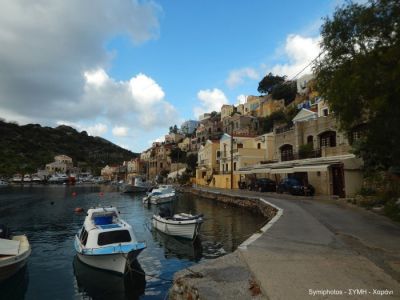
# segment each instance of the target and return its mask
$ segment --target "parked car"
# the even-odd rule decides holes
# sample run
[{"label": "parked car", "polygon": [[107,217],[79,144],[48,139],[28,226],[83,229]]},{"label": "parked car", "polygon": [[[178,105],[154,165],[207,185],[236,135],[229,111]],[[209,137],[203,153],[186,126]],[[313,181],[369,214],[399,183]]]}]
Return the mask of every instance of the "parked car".
[{"label": "parked car", "polygon": [[248,189],[251,190],[253,190],[261,192],[275,192],[276,190],[276,182],[270,179],[266,178],[261,178],[257,179],[248,185]]},{"label": "parked car", "polygon": [[277,187],[277,191],[278,193],[282,193],[287,192],[293,195],[299,195],[312,196],[315,194],[315,190],[313,186],[309,184],[303,185],[298,179],[294,178],[285,178],[279,183]]}]

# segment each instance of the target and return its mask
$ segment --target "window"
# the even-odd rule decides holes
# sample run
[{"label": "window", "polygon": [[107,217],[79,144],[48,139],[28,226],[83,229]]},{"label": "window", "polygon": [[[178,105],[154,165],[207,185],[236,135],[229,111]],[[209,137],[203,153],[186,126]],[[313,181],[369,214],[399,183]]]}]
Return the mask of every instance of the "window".
[{"label": "window", "polygon": [[243,148],[243,144],[242,143],[238,143],[237,146],[238,150],[239,149]]},{"label": "window", "polygon": [[80,236],[80,240],[84,246],[86,245],[88,236],[88,232],[84,229],[86,228],[82,228],[81,234]]},{"label": "window", "polygon": [[287,161],[292,160],[294,159],[293,152],[293,146],[288,144],[287,144],[285,145],[284,145],[280,148],[281,152],[281,161]]},{"label": "window", "polygon": [[322,110],[323,116],[326,116],[324,117],[328,116],[329,113],[328,108],[325,108]]},{"label": "window", "polygon": [[128,230],[119,230],[117,231],[113,231],[103,232],[99,234],[98,239],[98,245],[101,246],[115,243],[119,243],[130,242],[131,238],[130,234]]},{"label": "window", "polygon": [[161,161],[160,165],[160,169],[164,168],[163,167],[163,163]]},{"label": "window", "polygon": [[257,143],[257,149],[261,149],[261,143]]},{"label": "window", "polygon": [[336,147],[336,132],[332,131],[328,131],[323,133],[320,135],[320,147]]},{"label": "window", "polygon": [[234,162],[233,169],[235,172],[236,170],[236,162]]}]

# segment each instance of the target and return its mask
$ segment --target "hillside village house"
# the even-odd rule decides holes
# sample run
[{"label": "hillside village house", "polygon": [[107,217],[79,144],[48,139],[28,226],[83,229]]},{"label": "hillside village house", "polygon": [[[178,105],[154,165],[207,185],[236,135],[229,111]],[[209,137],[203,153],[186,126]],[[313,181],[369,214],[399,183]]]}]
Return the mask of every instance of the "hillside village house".
[{"label": "hillside village house", "polygon": [[185,137],[183,134],[177,133],[170,133],[166,135],[165,136],[165,143],[170,144],[174,143],[176,144],[182,141]]},{"label": "hillside village house", "polygon": [[112,180],[115,179],[116,175],[119,171],[119,166],[117,165],[110,165],[112,166],[106,165],[101,171],[101,175],[104,179],[108,180]]},{"label": "hillside village house", "polygon": [[130,180],[130,178],[137,176],[138,176],[145,173],[145,162],[140,159],[140,158],[136,158],[129,161],[125,162],[127,171],[127,179]]},{"label": "hillside village house", "polygon": [[275,148],[274,159],[278,162],[265,164],[248,168],[242,168],[239,173],[248,174],[254,172],[263,173],[268,177],[278,181],[285,177],[296,177],[302,181],[312,184],[316,190],[316,194],[344,197],[354,196],[361,187],[362,183],[362,162],[350,152],[351,147],[345,134],[339,131],[335,117],[330,113],[326,101],[318,101],[311,110],[302,108],[293,120],[294,126],[275,127],[274,131],[275,141]]},{"label": "hillside village house", "polygon": [[46,165],[46,170],[49,174],[60,173],[66,173],[73,169],[73,162],[71,157],[64,155],[58,155],[54,157],[54,162],[47,164]]},{"label": "hillside village house", "polygon": [[[203,144],[205,143],[207,139],[218,139],[222,133],[222,124],[220,119],[220,115],[216,115],[214,116],[210,116],[209,118],[202,120],[197,128],[196,132],[197,144]],[[199,145],[198,148],[200,147]]]},{"label": "hillside village house", "polygon": [[191,138],[187,137],[185,138],[179,143],[178,144],[178,148],[183,151],[185,152],[189,152],[191,148],[190,149],[191,143]]},{"label": "hillside village house", "polygon": [[251,116],[244,116],[240,114],[236,113],[230,117],[226,117],[223,121],[223,125],[224,125],[223,129],[225,133],[231,134],[232,133],[235,135],[247,135],[252,136],[257,135],[257,134],[259,130],[259,125],[258,118]]},{"label": "hillside village house", "polygon": [[169,172],[171,169],[171,159],[169,155],[170,155],[172,149],[172,145],[170,144],[166,144],[163,143],[155,145],[151,150],[151,153],[149,161],[149,177],[151,178],[155,178],[158,174],[159,176],[160,172],[164,170]]}]

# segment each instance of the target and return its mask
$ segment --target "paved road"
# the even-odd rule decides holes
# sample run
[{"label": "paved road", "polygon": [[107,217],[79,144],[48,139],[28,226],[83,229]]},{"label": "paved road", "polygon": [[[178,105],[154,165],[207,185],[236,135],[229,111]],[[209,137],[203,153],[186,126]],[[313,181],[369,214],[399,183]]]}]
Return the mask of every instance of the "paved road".
[{"label": "paved road", "polygon": [[[282,209],[283,213],[279,220],[259,238],[244,249],[240,249],[239,252],[260,285],[263,292],[270,299],[400,299],[400,224],[395,223],[384,217],[360,208],[344,205],[343,201],[320,198],[309,198],[234,190],[206,189],[210,191],[228,194],[262,198]],[[321,295],[329,291],[341,295]]]}]

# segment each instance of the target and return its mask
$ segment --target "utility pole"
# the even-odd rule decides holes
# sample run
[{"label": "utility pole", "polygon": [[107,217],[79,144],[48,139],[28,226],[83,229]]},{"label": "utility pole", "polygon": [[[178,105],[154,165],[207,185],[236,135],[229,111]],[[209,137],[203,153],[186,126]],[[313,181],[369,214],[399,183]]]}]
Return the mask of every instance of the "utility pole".
[{"label": "utility pole", "polygon": [[231,179],[230,181],[231,185],[231,189],[233,189],[233,124],[234,124],[231,120],[231,146],[230,144],[231,148],[230,146],[231,162],[231,177],[230,175]]}]

